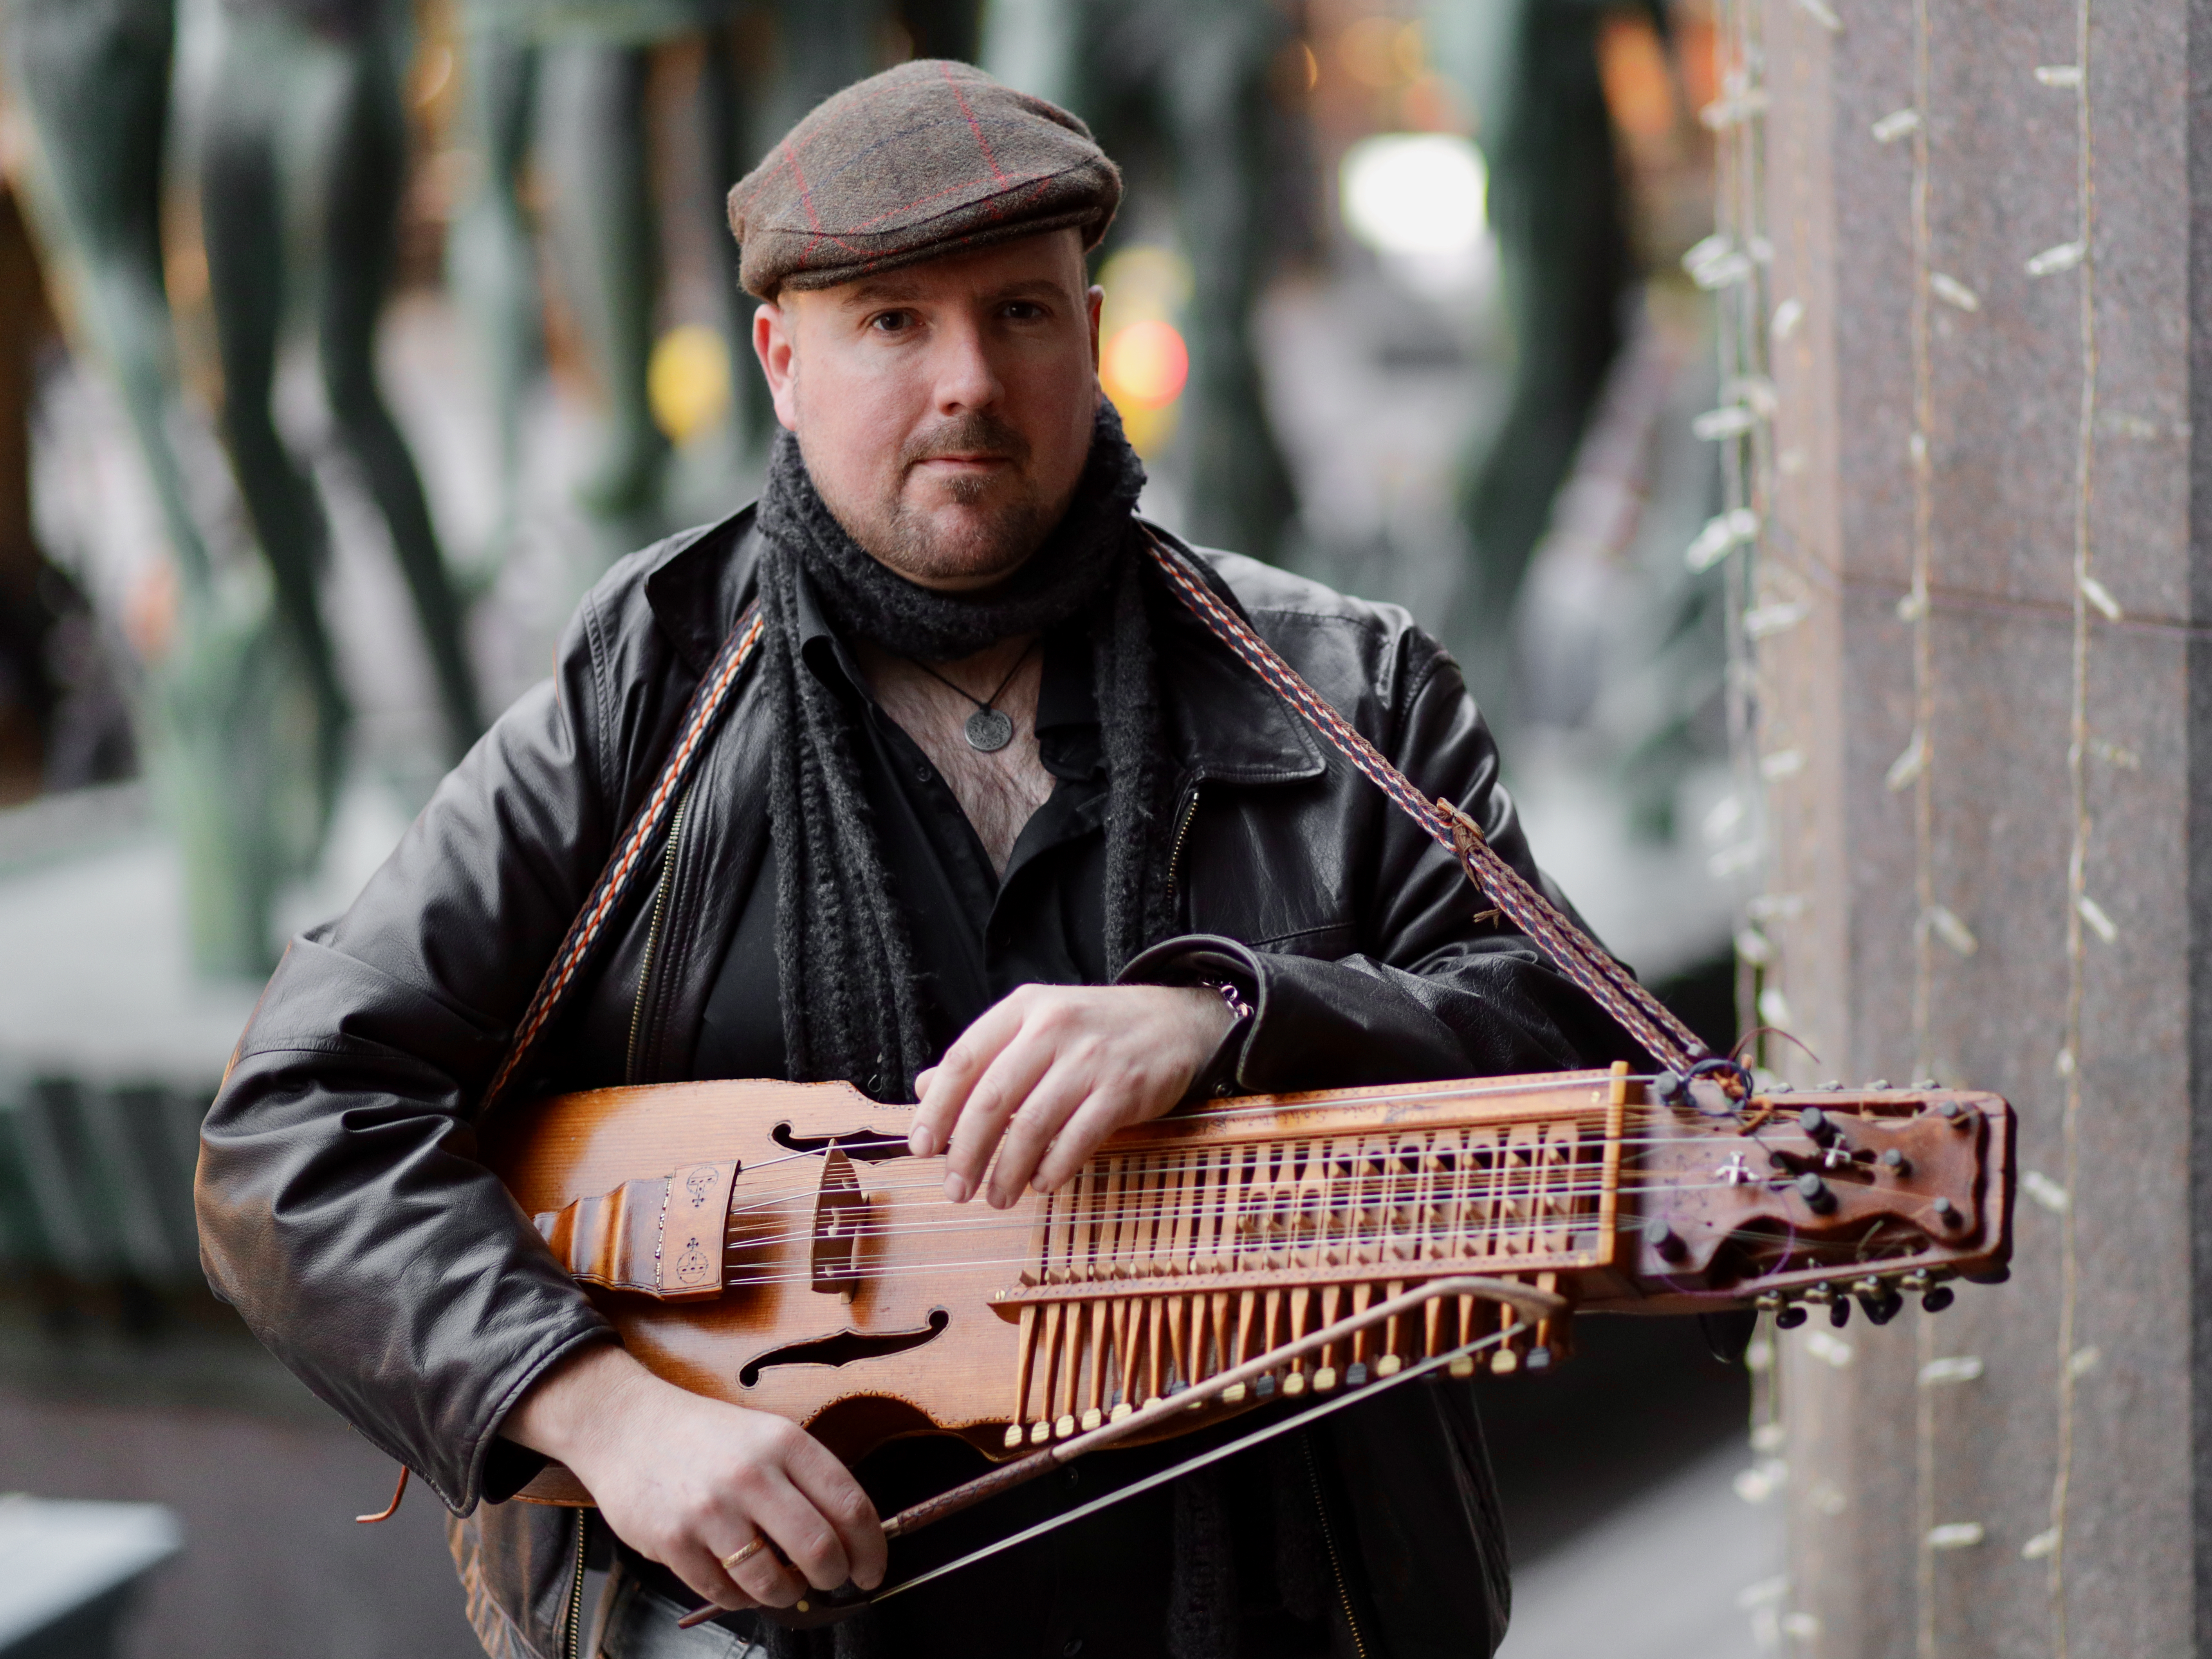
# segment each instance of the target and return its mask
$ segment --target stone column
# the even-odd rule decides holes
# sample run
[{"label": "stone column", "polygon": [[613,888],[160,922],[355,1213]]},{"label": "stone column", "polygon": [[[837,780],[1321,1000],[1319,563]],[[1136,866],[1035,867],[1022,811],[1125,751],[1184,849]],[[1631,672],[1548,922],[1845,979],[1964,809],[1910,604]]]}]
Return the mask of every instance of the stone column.
[{"label": "stone column", "polygon": [[1798,1080],[1933,1078],[2002,1091],[2019,1109],[2023,1179],[2012,1281],[1882,1328],[1804,1327],[1780,1344],[1791,1565],[1784,1646],[1826,1659],[1880,1656],[2146,1656],[2208,1651],[2212,1425],[2199,1333],[2212,1335],[2212,1156],[2191,1133],[2212,1060],[2205,1002],[2212,924],[2212,675],[2202,622],[2212,603],[2205,509],[2212,359],[2199,333],[2211,290],[2212,7],[2188,0],[1740,0],[1728,30],[1742,75],[1710,118],[1723,131],[1724,215],[1748,271],[1738,283],[1742,496],[1762,518],[1746,589],[1754,775],[1765,801],[1765,893],[1753,903],[1764,1016],[1801,1036],[1817,1060],[1770,1042],[1769,1063]]}]

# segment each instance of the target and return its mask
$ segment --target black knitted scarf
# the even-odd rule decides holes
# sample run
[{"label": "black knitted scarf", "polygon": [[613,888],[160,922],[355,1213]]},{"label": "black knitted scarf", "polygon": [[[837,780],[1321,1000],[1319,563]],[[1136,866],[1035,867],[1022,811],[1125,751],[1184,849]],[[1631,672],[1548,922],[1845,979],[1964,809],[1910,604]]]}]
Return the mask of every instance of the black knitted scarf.
[{"label": "black knitted scarf", "polygon": [[936,1059],[919,1018],[912,939],[884,867],[857,763],[854,710],[799,659],[798,577],[803,569],[829,622],[840,632],[923,660],[957,660],[1002,639],[1088,617],[1108,785],[1105,952],[1109,975],[1173,926],[1165,880],[1169,782],[1151,647],[1146,563],[1131,515],[1146,475],[1110,405],[1102,404],[1085,471],[1066,514],[1036,553],[1006,581],[977,594],[945,594],[921,586],[885,567],[855,542],[819,495],[791,434],[779,434],[757,520],[765,537],[758,580],[767,618],[762,662],[775,723],[769,822],[778,861],[777,943],[787,1065],[795,1080],[847,1079],[880,1100],[910,1100],[914,1077]]}]

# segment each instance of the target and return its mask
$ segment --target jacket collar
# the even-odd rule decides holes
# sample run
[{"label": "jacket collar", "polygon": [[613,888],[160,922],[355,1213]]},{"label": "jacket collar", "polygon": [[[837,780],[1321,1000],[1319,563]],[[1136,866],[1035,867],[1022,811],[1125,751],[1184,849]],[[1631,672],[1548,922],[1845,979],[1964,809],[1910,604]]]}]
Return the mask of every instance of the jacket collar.
[{"label": "jacket collar", "polygon": [[[1158,605],[1157,653],[1170,741],[1180,763],[1192,776],[1242,784],[1288,783],[1312,780],[1326,770],[1322,753],[1312,732],[1249,668],[1242,663],[1180,602]],[[691,672],[702,674],[755,592],[760,538],[750,505],[715,525],[674,535],[639,556],[647,562],[643,588],[655,621]],[[1184,554],[1222,601],[1243,616],[1236,595],[1205,556],[1154,526],[1145,526]]]},{"label": "jacket collar", "polygon": [[754,507],[750,505],[716,524],[678,532],[637,555],[647,564],[643,584],[647,604],[656,623],[693,674],[703,674],[754,595],[760,538],[754,526]]},{"label": "jacket collar", "polygon": [[[1171,743],[1191,776],[1242,784],[1290,783],[1321,777],[1327,768],[1319,742],[1307,726],[1181,601],[1170,596],[1155,605],[1156,648]],[[1145,528],[1182,553],[1224,604],[1249,622],[1249,614],[1207,557],[1157,526],[1140,520]]]}]

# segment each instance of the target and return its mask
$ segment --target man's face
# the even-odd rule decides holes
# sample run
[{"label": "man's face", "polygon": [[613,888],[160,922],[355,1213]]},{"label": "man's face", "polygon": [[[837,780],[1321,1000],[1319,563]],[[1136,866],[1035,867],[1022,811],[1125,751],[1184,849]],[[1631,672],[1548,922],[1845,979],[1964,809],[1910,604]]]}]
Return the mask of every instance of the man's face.
[{"label": "man's face", "polygon": [[753,337],[781,423],[797,435],[811,479],[838,521],[875,558],[919,584],[947,592],[988,586],[1025,562],[1065,513],[1086,460],[1099,393],[1097,373],[1100,290],[1088,286],[1079,234],[1068,228],[942,258],[827,289],[787,293],[757,311]]}]

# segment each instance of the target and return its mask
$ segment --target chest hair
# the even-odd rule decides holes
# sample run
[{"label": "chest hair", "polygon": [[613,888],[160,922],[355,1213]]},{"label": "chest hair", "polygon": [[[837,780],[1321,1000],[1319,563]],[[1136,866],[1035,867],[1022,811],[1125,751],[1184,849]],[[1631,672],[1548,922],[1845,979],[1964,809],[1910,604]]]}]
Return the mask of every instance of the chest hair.
[{"label": "chest hair", "polygon": [[915,741],[944,778],[1001,879],[1021,830],[1053,791],[1055,781],[1041,762],[1034,720],[1042,679],[1042,659],[1030,637],[1004,641],[959,662],[933,665],[940,674],[981,698],[989,697],[1019,659],[1021,665],[991,705],[1013,721],[1013,739],[996,752],[978,751],[967,742],[963,726],[978,705],[910,660],[865,642],[856,642],[855,653],[882,709]]}]

